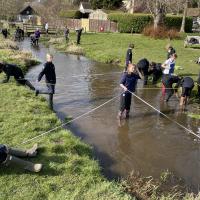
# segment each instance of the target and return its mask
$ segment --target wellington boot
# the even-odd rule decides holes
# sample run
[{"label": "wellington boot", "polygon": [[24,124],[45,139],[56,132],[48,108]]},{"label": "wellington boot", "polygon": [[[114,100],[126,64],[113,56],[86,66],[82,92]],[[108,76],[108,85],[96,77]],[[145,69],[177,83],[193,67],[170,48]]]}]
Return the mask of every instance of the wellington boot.
[{"label": "wellington boot", "polygon": [[19,157],[35,157],[37,155],[37,151],[38,145],[36,144],[30,149],[26,150],[26,151],[14,148],[8,148],[8,154]]},{"label": "wellington boot", "polygon": [[21,159],[14,156],[8,155],[8,157],[5,164],[11,165],[9,164],[11,164],[15,166],[19,166],[20,167],[31,172],[36,172],[36,173],[41,171],[42,167],[42,164],[35,164],[28,161],[25,161]]},{"label": "wellington boot", "polygon": [[26,151],[28,157],[35,157],[37,154],[38,144],[34,144],[33,147],[27,150]]}]

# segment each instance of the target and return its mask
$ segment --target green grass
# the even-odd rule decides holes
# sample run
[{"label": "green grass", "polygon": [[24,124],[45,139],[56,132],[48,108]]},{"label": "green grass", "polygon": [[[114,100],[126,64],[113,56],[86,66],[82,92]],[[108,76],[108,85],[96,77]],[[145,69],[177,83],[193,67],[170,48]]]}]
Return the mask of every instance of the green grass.
[{"label": "green grass", "polygon": [[[163,63],[166,59],[167,54],[165,48],[166,45],[170,43],[168,39],[154,39],[144,36],[140,34],[135,34],[109,33],[85,33],[82,35],[80,47],[76,47],[76,36],[73,32],[70,35],[70,42],[67,44],[64,39],[60,38],[55,39],[51,44],[57,49],[62,52],[74,53],[75,54],[80,52],[87,57],[93,60],[105,63],[116,63],[122,67],[124,67],[125,63],[125,59],[126,53],[129,43],[135,43],[135,48],[133,51],[133,62],[136,63],[142,58],[146,58],[150,61],[158,62]],[[176,50],[178,55],[178,58],[176,62],[177,67],[176,74],[183,76],[191,76],[196,82],[200,67],[195,62],[199,56],[199,48],[184,48],[184,40],[187,34],[183,34],[181,39],[177,39],[170,42]],[[43,38],[41,39],[47,46],[49,43],[49,38]],[[197,94],[197,87],[195,87],[193,91]],[[195,35],[195,33],[191,33],[193,34],[188,35]]]},{"label": "green grass", "polygon": [[[130,35],[132,34],[107,33],[88,33],[82,35],[81,44],[85,56],[94,60],[106,63],[112,63],[110,62],[120,61],[120,66],[124,67],[126,53],[129,43],[134,43],[135,47],[133,57],[134,64],[136,63],[142,58],[146,58],[151,61],[159,62],[163,63],[166,59],[166,52],[165,47],[170,41],[166,39],[162,40],[158,39],[157,40],[138,34]],[[184,75],[189,75],[195,79],[197,78],[199,67],[194,61],[199,57],[199,49],[191,48],[184,48],[184,44],[183,39],[178,39],[180,40],[175,40],[171,41],[171,43],[177,51],[178,57],[176,64],[184,69],[182,70],[177,70],[177,74]],[[67,44],[63,41],[61,46],[59,43],[53,45],[61,51],[67,51]],[[70,36],[71,42],[75,43],[76,37],[73,32]]]},{"label": "green grass", "polygon": [[[0,97],[1,101],[0,108],[0,127],[1,143],[6,144],[13,147],[28,148],[32,146],[34,142],[38,142],[40,148],[38,157],[30,160],[34,162],[43,163],[44,167],[42,171],[38,174],[33,174],[18,168],[0,166],[0,199],[16,200],[21,199],[39,200],[52,199],[75,199],[79,200],[84,199],[103,199],[133,199],[123,192],[123,188],[119,183],[107,181],[102,175],[98,162],[93,159],[91,147],[85,144],[68,131],[63,129],[58,130],[35,141],[26,145],[22,145],[23,141],[38,135],[52,128],[61,124],[56,115],[49,110],[46,100],[41,97],[35,97],[34,93],[22,86],[18,86],[13,80],[9,84],[0,84]],[[6,57],[10,62],[10,55],[6,53],[11,50],[0,50],[0,57]],[[22,60],[12,60],[19,64]],[[27,68],[24,64],[19,66],[23,66],[26,72]],[[16,50],[15,54],[19,54]],[[0,75],[1,80],[3,75]]]}]

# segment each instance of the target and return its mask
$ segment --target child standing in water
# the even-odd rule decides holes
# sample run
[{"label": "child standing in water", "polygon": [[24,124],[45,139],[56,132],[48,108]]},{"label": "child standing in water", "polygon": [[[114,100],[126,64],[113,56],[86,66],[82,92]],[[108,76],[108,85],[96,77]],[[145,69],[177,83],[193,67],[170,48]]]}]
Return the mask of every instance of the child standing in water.
[{"label": "child standing in water", "polygon": [[127,68],[127,71],[123,73],[123,75],[120,82],[120,86],[124,91],[121,96],[120,105],[120,110],[118,115],[118,119],[120,119],[121,121],[123,114],[125,118],[128,118],[129,116],[130,108],[131,104],[132,94],[129,92],[135,92],[135,89],[137,84],[137,80],[139,79],[143,79],[143,75],[141,74],[136,66],[136,65],[130,63]]}]

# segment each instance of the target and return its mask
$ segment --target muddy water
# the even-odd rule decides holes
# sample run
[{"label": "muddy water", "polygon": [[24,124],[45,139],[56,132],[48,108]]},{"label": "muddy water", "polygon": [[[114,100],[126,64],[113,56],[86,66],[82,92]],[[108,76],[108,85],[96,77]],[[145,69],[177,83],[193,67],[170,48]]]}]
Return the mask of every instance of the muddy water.
[{"label": "muddy water", "polygon": [[[126,177],[133,169],[139,171],[145,176],[151,175],[157,178],[162,171],[168,169],[184,179],[188,185],[192,185],[197,188],[200,182],[200,145],[184,130],[161,116],[138,100],[133,97],[130,119],[122,123],[120,128],[116,119],[119,105],[119,97],[102,108],[68,126],[76,135],[81,137],[86,142],[94,147],[96,157],[100,162],[106,176],[111,178],[116,177]],[[71,116],[74,118],[90,110],[112,98],[120,93],[118,84],[120,77],[119,73],[120,69],[114,66],[93,62],[86,58],[81,56],[67,55],[56,52],[52,49],[48,49],[42,46],[37,49],[31,48],[27,40],[21,44],[23,49],[30,50],[40,60],[44,62],[46,53],[50,52],[54,54],[54,61],[58,78],[56,89],[57,94],[54,99],[55,104],[54,107],[59,117],[63,119],[67,116]],[[199,121],[187,117],[187,113],[181,113],[178,108],[178,101],[173,97],[168,104],[160,103],[161,92],[158,90],[138,90],[137,95],[150,103],[173,119],[179,122],[196,133],[200,127]],[[35,79],[43,66],[39,65],[29,71],[27,77]],[[199,104],[188,108],[189,112],[199,109]],[[99,73],[105,73],[108,75],[102,76],[92,76]],[[44,88],[44,84],[36,84],[36,87]],[[142,83],[138,82],[138,88],[142,88]],[[86,75],[84,76],[74,77],[72,75]]]}]

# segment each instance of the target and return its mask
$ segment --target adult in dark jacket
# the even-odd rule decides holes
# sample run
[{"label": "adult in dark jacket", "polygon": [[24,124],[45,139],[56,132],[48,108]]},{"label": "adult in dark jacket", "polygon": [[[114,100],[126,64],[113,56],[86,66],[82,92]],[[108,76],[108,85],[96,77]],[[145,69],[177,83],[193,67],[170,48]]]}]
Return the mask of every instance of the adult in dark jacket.
[{"label": "adult in dark jacket", "polygon": [[76,31],[77,35],[77,45],[81,44],[80,43],[82,32],[84,29],[82,27],[81,29],[77,29]]},{"label": "adult in dark jacket", "polygon": [[27,85],[31,90],[35,90],[34,86],[27,80],[24,77],[24,75],[21,69],[16,65],[11,64],[7,64],[3,62],[0,62],[0,73],[3,72],[6,74],[6,79],[1,82],[3,83],[7,83],[12,75],[18,83],[22,85]]},{"label": "adult in dark jacket", "polygon": [[38,82],[41,81],[42,78],[45,74],[46,83],[48,90],[49,91],[44,91],[36,90],[36,97],[39,94],[49,94],[49,106],[52,111],[53,109],[53,95],[55,92],[56,78],[55,67],[52,61],[53,61],[53,56],[51,54],[47,54],[47,62],[45,63],[43,68],[41,72],[38,77]]},{"label": "adult in dark jacket", "polygon": [[16,166],[20,167],[26,170],[33,172],[37,172],[41,171],[42,167],[42,164],[35,164],[31,162],[23,160],[22,158],[26,158],[30,157],[31,158],[36,156],[37,154],[37,149],[38,147],[36,143],[31,149],[25,150],[17,149],[9,147],[3,144],[0,144],[0,164],[6,166],[12,164],[13,169],[14,168],[16,168]]},{"label": "adult in dark jacket", "polygon": [[133,59],[133,55],[132,50],[134,48],[134,44],[131,43],[131,45],[130,43],[127,51],[126,54],[126,59],[125,66],[126,64],[125,68],[125,72],[126,71],[129,64],[132,63]]},{"label": "adult in dark jacket", "polygon": [[147,85],[149,73],[149,65],[150,65],[149,61],[145,58],[142,59],[138,61],[140,62],[137,63],[137,67],[142,74],[143,74],[144,78],[144,85]]}]

